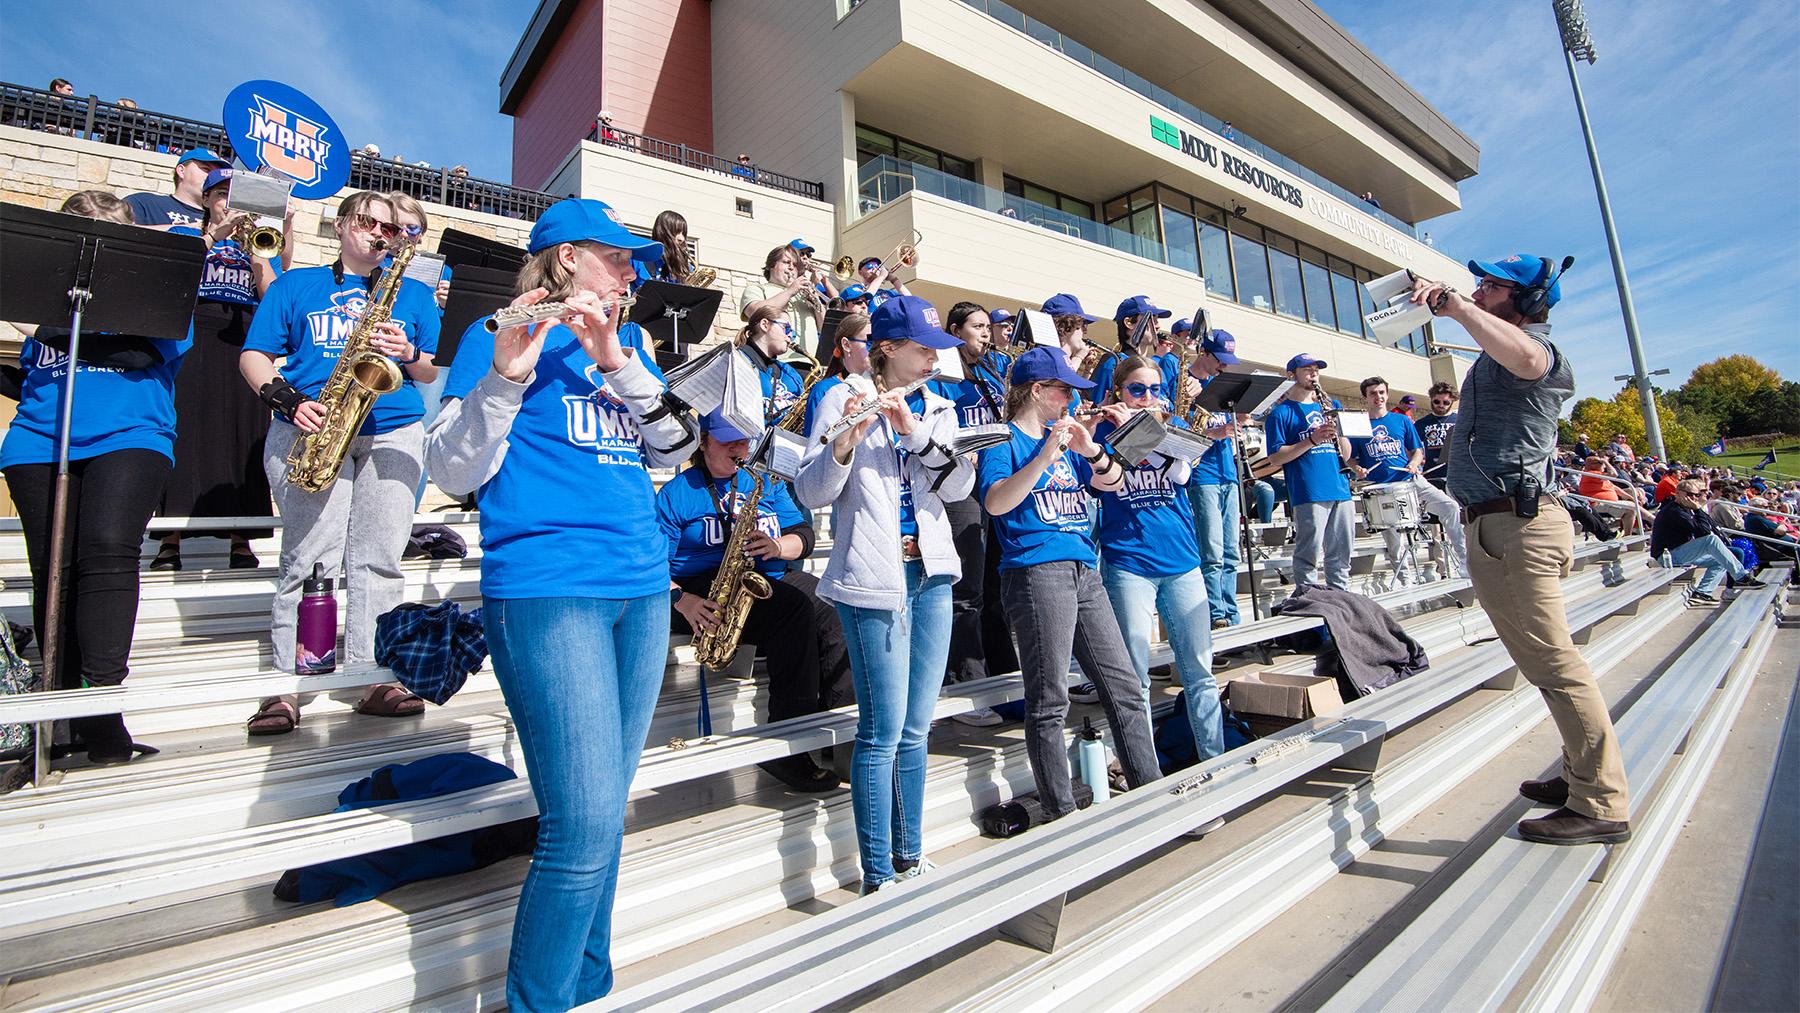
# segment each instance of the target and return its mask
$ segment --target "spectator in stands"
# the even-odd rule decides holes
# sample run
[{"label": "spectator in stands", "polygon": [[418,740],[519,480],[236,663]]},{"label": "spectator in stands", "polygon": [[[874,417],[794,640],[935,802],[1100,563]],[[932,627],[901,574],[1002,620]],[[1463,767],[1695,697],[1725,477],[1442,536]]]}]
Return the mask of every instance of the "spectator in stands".
[{"label": "spectator in stands", "polygon": [[1648,523],[1654,519],[1638,505],[1636,489],[1627,487],[1615,481],[1619,476],[1616,470],[1597,454],[1587,459],[1577,490],[1580,494],[1593,500],[1607,501],[1603,504],[1594,504],[1595,508],[1607,516],[1616,518],[1624,532],[1632,533],[1638,530],[1640,523]]},{"label": "spectator in stands", "polygon": [[1608,445],[1608,455],[1612,460],[1632,463],[1636,462],[1636,456],[1625,433],[1620,433],[1615,435],[1612,442]]},{"label": "spectator in stands", "polygon": [[[1428,389],[1430,413],[1420,417],[1416,423],[1424,449],[1424,477],[1440,490],[1446,487],[1445,450],[1458,416],[1454,409],[1457,396],[1456,388],[1447,381],[1438,381]],[[1560,452],[1557,463],[1563,463]]]},{"label": "spectator in stands", "polygon": [[136,110],[139,106],[133,99],[122,97],[117,99],[115,104],[126,109]]},{"label": "spectator in stands", "polygon": [[1236,142],[1237,138],[1232,122],[1229,120],[1225,120],[1222,127],[1221,136],[1228,140]]},{"label": "spectator in stands", "polygon": [[1365,191],[1359,198],[1376,210],[1381,210],[1382,206],[1378,199],[1373,195],[1372,191]]},{"label": "spectator in stands", "polygon": [[1411,420],[1414,419],[1417,406],[1416,398],[1412,395],[1405,395],[1400,400],[1395,412]]},{"label": "spectator in stands", "polygon": [[749,154],[741,153],[736,156],[736,163],[733,169],[734,174],[752,180],[756,179],[757,169],[752,165]]},{"label": "spectator in stands", "polygon": [[212,171],[230,168],[227,160],[207,148],[193,148],[181,153],[173,170],[173,195],[140,192],[129,195],[124,199],[131,209],[138,224],[166,231],[175,226],[199,226],[206,218],[206,212],[201,205],[203,190]]},{"label": "spectator in stands", "polygon": [[785,244],[771,249],[766,256],[762,281],[747,284],[740,298],[740,315],[747,323],[759,311],[768,310],[793,321],[794,338],[810,353],[819,347],[817,338],[824,319],[824,304],[811,284],[811,280],[799,271],[800,255],[789,245]]},{"label": "spectator in stands", "polygon": [[[195,310],[193,345],[175,382],[175,402],[178,420],[174,467],[158,513],[167,517],[266,517],[273,511],[268,480],[261,465],[270,410],[243,382],[238,359],[259,303],[284,266],[291,266],[294,230],[292,202],[283,225],[286,247],[272,260],[251,256],[242,235],[253,216],[227,208],[231,169],[219,169],[209,173],[202,196],[206,215],[198,231],[210,244]],[[151,570],[182,570],[181,543],[184,535],[222,534],[230,538],[230,568],[253,568],[261,564],[249,545],[252,538],[269,536],[267,530],[227,529],[216,532],[197,530],[165,533]]]},{"label": "spectator in stands", "polygon": [[[101,333],[83,333],[80,350],[84,367],[74,371],[76,403],[89,406],[76,412],[70,438],[69,484],[66,511],[69,538],[60,622],[58,671],[43,673],[45,690],[118,686],[126,679],[139,599],[139,551],[145,529],[172,466],[176,425],[173,384],[190,342]],[[44,633],[52,502],[55,494],[61,391],[69,375],[69,331],[63,327],[15,325],[28,336],[19,355],[24,377],[12,394],[20,403],[0,448],[0,467],[20,520],[32,582],[33,621],[40,635]],[[92,764],[119,764],[155,749],[134,744],[120,713],[71,719],[71,733]],[[112,194],[91,189],[73,194],[60,208],[64,213],[132,225],[131,208]]]},{"label": "spectator in stands", "polygon": [[360,149],[363,154],[372,158],[377,158],[381,157],[381,152],[379,148],[375,143],[371,142],[366,144]]},{"label": "spectator in stands", "polygon": [[465,166],[457,165],[450,170],[450,174],[452,178],[465,179],[469,177],[469,172]]},{"label": "spectator in stands", "polygon": [[[812,552],[815,536],[810,517],[794,505],[785,482],[764,476],[756,507],[755,532],[747,536],[746,550],[769,585],[770,595],[752,599],[741,642],[755,646],[767,660],[769,687],[768,720],[781,722],[820,711],[821,688],[837,674],[824,672],[817,639],[818,611],[826,607],[809,592],[782,579]],[[663,484],[656,497],[656,517],[669,544],[672,633],[692,633],[717,629],[722,602],[707,597],[723,563],[726,543],[756,481],[739,464],[749,454],[750,436],[730,425],[717,409],[703,419],[701,444],[688,467]],[[760,763],[762,769],[799,792],[828,792],[840,784],[838,776],[802,753]]]},{"label": "spectator in stands", "polygon": [[1672,496],[1680,482],[1690,476],[1679,466],[1672,466],[1665,470],[1655,485],[1652,495],[1655,504],[1659,507]]},{"label": "spectator in stands", "polygon": [[72,96],[75,94],[73,86],[67,79],[59,78],[54,78],[49,85],[49,90],[57,95],[66,96]]},{"label": "spectator in stands", "polygon": [[1705,489],[1698,481],[1687,480],[1677,484],[1670,503],[1658,511],[1652,530],[1650,551],[1652,558],[1663,559],[1666,552],[1669,563],[1676,566],[1699,566],[1702,571],[1691,592],[1692,599],[1707,603],[1717,603],[1718,599],[1713,593],[1722,579],[1729,575],[1738,588],[1756,588],[1764,585],[1749,574],[1716,532],[1704,506]]}]

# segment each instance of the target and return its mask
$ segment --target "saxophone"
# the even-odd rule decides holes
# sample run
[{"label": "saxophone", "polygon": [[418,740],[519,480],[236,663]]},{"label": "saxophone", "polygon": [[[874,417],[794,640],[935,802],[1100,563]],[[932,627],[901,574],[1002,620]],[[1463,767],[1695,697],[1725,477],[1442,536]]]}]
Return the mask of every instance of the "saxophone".
[{"label": "saxophone", "polygon": [[1194,408],[1187,383],[1189,371],[1197,356],[1196,347],[1198,341],[1191,339],[1184,346],[1178,357],[1175,384],[1176,388],[1172,412],[1173,416],[1192,423]]},{"label": "saxophone", "polygon": [[310,492],[323,491],[336,480],[352,439],[357,435],[376,398],[399,388],[404,379],[400,365],[370,347],[375,326],[389,320],[407,267],[416,252],[416,244],[407,243],[394,255],[392,265],[382,273],[361,316],[339,356],[333,370],[317,399],[327,412],[318,432],[302,434],[288,453],[288,483]]},{"label": "saxophone", "polygon": [[802,388],[796,401],[774,426],[793,433],[803,435],[801,428],[804,423],[806,405],[811,391],[816,384],[825,378],[828,368],[796,343],[792,348],[810,363],[811,367],[803,380]]},{"label": "saxophone", "polygon": [[756,468],[749,468],[753,486],[735,515],[719,569],[708,591],[707,598],[718,606],[719,627],[711,631],[695,630],[692,641],[697,663],[716,670],[726,666],[737,651],[742,633],[754,601],[769,598],[773,590],[767,578],[755,569],[755,561],[745,552],[748,536],[757,530],[757,510],[764,486],[763,476]]},{"label": "saxophone", "polygon": [[[1100,365],[1119,354],[1096,343],[1090,342],[1090,347],[1075,370],[1082,378],[1091,380]],[[1104,393],[1098,393],[1097,397],[1104,397]]]}]

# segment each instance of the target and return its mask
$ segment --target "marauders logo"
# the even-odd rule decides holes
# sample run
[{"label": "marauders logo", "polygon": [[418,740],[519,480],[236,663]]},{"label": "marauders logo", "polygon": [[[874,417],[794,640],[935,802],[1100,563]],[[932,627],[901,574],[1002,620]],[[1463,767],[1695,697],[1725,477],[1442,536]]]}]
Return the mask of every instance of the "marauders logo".
[{"label": "marauders logo", "polygon": [[257,108],[250,114],[248,137],[257,144],[256,154],[262,164],[293,178],[299,184],[313,184],[324,175],[326,159],[333,145],[324,139],[326,127],[278,104],[260,95],[255,95]]},{"label": "marauders logo", "polygon": [[294,181],[293,197],[316,200],[334,194],[349,181],[350,153],[335,122],[317,103],[300,91],[280,82],[260,80],[239,84],[226,99],[222,119],[238,159],[249,169],[266,171]]}]

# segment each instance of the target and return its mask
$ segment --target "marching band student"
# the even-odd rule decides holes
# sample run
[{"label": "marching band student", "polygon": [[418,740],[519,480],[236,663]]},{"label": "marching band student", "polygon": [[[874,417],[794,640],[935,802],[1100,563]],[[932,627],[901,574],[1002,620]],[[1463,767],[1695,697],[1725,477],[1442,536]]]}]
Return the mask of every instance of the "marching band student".
[{"label": "marching band student", "polygon": [[[1388,383],[1377,375],[1364,380],[1360,386],[1370,417],[1372,436],[1351,440],[1357,468],[1368,481],[1377,484],[1409,484],[1417,495],[1423,510],[1437,518],[1442,525],[1449,547],[1454,578],[1467,573],[1466,549],[1459,509],[1447,494],[1430,485],[1421,475],[1424,453],[1422,441],[1412,421],[1401,413],[1388,411]],[[1405,583],[1408,576],[1402,572],[1401,544],[1404,534],[1390,526],[1382,531],[1386,553],[1398,579]]]},{"label": "marching band student", "polygon": [[1439,381],[1430,387],[1428,394],[1431,412],[1415,421],[1424,449],[1424,468],[1422,473],[1429,483],[1441,490],[1445,489],[1447,480],[1445,447],[1458,417],[1454,408],[1457,396],[1455,387],[1446,381]]},{"label": "marching band student", "polygon": [[752,313],[747,324],[734,339],[739,351],[757,371],[763,392],[765,424],[774,424],[793,406],[804,390],[804,380],[794,366],[779,359],[791,348],[794,333],[785,313],[778,308],[762,305]]},{"label": "marching band student", "polygon": [[[275,668],[294,671],[296,618],[303,583],[319,563],[333,574],[342,562],[347,599],[343,662],[372,663],[376,618],[400,603],[405,583],[399,564],[410,533],[415,497],[423,466],[423,406],[416,384],[433,380],[440,315],[429,288],[411,279],[402,280],[389,320],[375,329],[370,347],[401,365],[403,385],[376,400],[360,433],[351,440],[339,478],[319,493],[308,492],[289,484],[287,457],[303,433],[316,432],[328,413],[316,399],[366,308],[378,266],[401,234],[390,203],[383,195],[361,190],[340,202],[334,225],[342,250],[333,265],[288,270],[270,286],[250,327],[239,363],[244,379],[275,412],[265,444],[264,466],[283,521],[278,586],[272,609],[271,634]],[[419,715],[424,702],[394,683],[369,686],[356,708],[360,713],[391,717]],[[248,724],[251,735],[290,733],[299,721],[300,701],[292,695],[266,698]]]},{"label": "marching band student", "polygon": [[1289,360],[1285,370],[1295,382],[1279,405],[1270,411],[1264,425],[1269,466],[1283,466],[1296,538],[1292,577],[1296,586],[1310,583],[1323,550],[1325,584],[1333,589],[1346,590],[1355,525],[1355,508],[1347,480],[1339,466],[1350,455],[1349,441],[1338,435],[1335,423],[1325,412],[1342,407],[1334,399],[1329,406],[1317,405],[1313,387],[1326,363],[1303,352]]},{"label": "marching band student", "polygon": [[1012,430],[1010,442],[982,451],[977,485],[1001,544],[1001,586],[1006,611],[1016,624],[1025,690],[1027,749],[1045,816],[1056,819],[1075,809],[1064,730],[1069,701],[1067,681],[1072,654],[1097,689],[1129,784],[1135,788],[1159,776],[1144,697],[1096,567],[1097,559],[1090,527],[1088,486],[1101,493],[1120,489],[1124,470],[1101,449],[1085,426],[1067,415],[1075,390],[1092,388],[1091,382],[1078,376],[1058,349],[1035,348],[1020,355],[1012,367],[1006,408]]},{"label": "marching band student", "polygon": [[771,318],[790,319],[797,322],[797,334],[804,348],[810,352],[817,349],[817,339],[824,320],[824,304],[813,287],[812,279],[800,271],[800,254],[788,244],[772,248],[765,258],[764,279],[747,284],[740,299],[740,316],[747,323],[754,323],[754,318],[759,311],[767,311]]},{"label": "marching band student", "polygon": [[795,251],[798,258],[798,269],[801,274],[813,283],[814,290],[821,299],[827,302],[839,298],[840,294],[828,265],[821,264],[814,259],[815,249],[802,238],[797,237],[788,244]]},{"label": "marching band student", "polygon": [[690,422],[667,407],[662,381],[641,330],[608,307],[635,279],[630,259],[652,247],[619,224],[615,211],[600,201],[568,199],[549,207],[531,231],[516,305],[561,298],[575,309],[563,322],[506,328],[494,337],[492,360],[484,365],[460,354],[448,391],[468,394],[446,402],[427,443],[434,479],[453,495],[479,490],[483,544],[482,587],[488,644],[539,808],[540,833],[515,916],[507,985],[508,1007],[520,1010],[563,1010],[602,997],[611,989],[610,930],[626,800],[663,678],[669,627],[668,541],[656,523],[649,467],[676,466],[696,445]]},{"label": "marching band student", "polygon": [[1012,313],[1002,308],[995,308],[988,311],[990,322],[990,346],[998,353],[1009,353],[1012,345],[1012,337],[1016,321]]},{"label": "marching band student", "polygon": [[[1207,592],[1211,628],[1222,629],[1241,623],[1236,597],[1240,548],[1240,515],[1242,499],[1234,445],[1235,422],[1228,413],[1209,414],[1203,432],[1214,441],[1195,466],[1187,489]],[[1222,329],[1213,329],[1203,340],[1190,368],[1190,374],[1207,385],[1223,371],[1225,366],[1237,364],[1235,336]]]},{"label": "marching band student", "polygon": [[[1207,588],[1187,497],[1181,489],[1193,475],[1189,463],[1156,453],[1127,469],[1119,489],[1100,492],[1101,518],[1097,534],[1102,560],[1103,581],[1132,665],[1138,677],[1148,716],[1149,652],[1154,615],[1161,614],[1186,697],[1186,705],[1200,760],[1208,759],[1224,752],[1219,690],[1211,671],[1212,651]],[[1093,434],[1101,443],[1134,412],[1159,409],[1166,394],[1157,362],[1133,355],[1124,359],[1117,371],[1112,403]],[[1171,427],[1189,428],[1181,418],[1169,418]]]},{"label": "marching band student", "polygon": [[[656,497],[657,520],[669,541],[673,630],[684,634],[717,629],[722,604],[706,597],[724,561],[725,544],[755,481],[739,464],[749,454],[749,436],[733,427],[716,410],[703,419],[701,444],[690,465],[663,484]],[[818,712],[823,683],[814,596],[781,580],[792,568],[789,563],[810,556],[815,536],[811,520],[794,505],[784,481],[765,476],[757,505],[756,532],[747,536],[746,550],[770,584],[770,597],[752,600],[741,641],[759,646],[768,663],[769,693],[768,720],[778,721]],[[800,792],[822,792],[838,787],[839,778],[803,753],[760,764],[767,772]]]},{"label": "marching band student", "polygon": [[[984,614],[988,594],[998,595],[997,569],[989,581],[984,512],[972,494],[944,505],[961,564],[961,579],[954,585],[949,664],[945,682],[951,684],[970,682],[1013,669],[990,665],[984,646]],[[958,352],[966,378],[961,381],[934,381],[932,388],[955,405],[959,426],[978,426],[1000,421],[1005,399],[1004,367],[991,350],[989,315],[978,304],[964,301],[953,306],[947,318],[947,331],[961,342]],[[992,708],[984,707],[954,716],[958,722],[984,728],[1002,723],[1002,719]]]},{"label": "marching band student", "polygon": [[[652,225],[651,236],[661,246],[661,259],[655,266],[655,272],[647,277],[680,283],[691,274],[696,268],[689,257],[687,248],[688,224],[684,216],[673,210],[664,210],[658,214]],[[640,275],[638,282],[646,280],[646,276]]]},{"label": "marching band student", "polygon": [[[293,210],[291,203],[282,228],[286,247],[274,258],[253,257],[242,241],[244,228],[254,216],[227,207],[232,169],[218,169],[207,175],[201,199],[205,214],[198,231],[210,244],[194,312],[194,343],[175,382],[176,414],[183,424],[177,427],[174,469],[165,490],[159,512],[170,517],[263,517],[272,512],[268,480],[260,465],[271,412],[244,384],[237,362],[257,306],[292,254]],[[248,545],[251,537],[266,537],[266,532],[230,529],[230,568],[252,568],[261,564]],[[161,537],[161,547],[150,564],[151,570],[181,570],[181,532],[169,532]]]},{"label": "marching band student", "polygon": [[[1123,300],[1116,309],[1114,318],[1116,330],[1115,346],[1117,354],[1106,357],[1097,367],[1091,377],[1098,397],[1108,397],[1114,389],[1113,374],[1125,357],[1154,354],[1150,348],[1132,347],[1131,336],[1145,315],[1157,318],[1166,318],[1172,315],[1172,311],[1156,307],[1146,295],[1134,295]],[[1156,344],[1155,323],[1150,323],[1152,330],[1144,339],[1147,347]],[[1168,400],[1172,403],[1175,391],[1166,386]]]},{"label": "marching band student", "polygon": [[197,226],[206,218],[202,195],[211,172],[230,168],[230,162],[208,148],[191,148],[180,155],[172,173],[174,191],[172,195],[141,192],[128,195],[125,200],[132,210],[136,224],[165,231],[177,226]]},{"label": "marching band student", "polygon": [[[1087,326],[1098,319],[1085,313],[1078,299],[1072,295],[1063,293],[1052,296],[1043,303],[1043,312],[1051,317],[1060,343],[1071,372],[1077,372],[1091,351],[1100,347],[1088,341]],[[1076,404],[1082,399],[1078,390],[1074,392]],[[1106,351],[1106,357],[1114,354]],[[1088,390],[1093,386],[1090,381]]]},{"label": "marching band student", "polygon": [[827,375],[810,389],[802,430],[809,439],[814,436],[819,405],[829,391],[843,382],[848,375],[866,376],[869,368],[869,347],[870,319],[866,313],[852,312],[840,319],[835,331],[829,336],[832,352],[827,364]]},{"label": "marching band student", "polygon": [[[858,266],[858,278],[862,288],[867,293],[873,307],[878,308],[889,299],[899,295],[911,295],[910,290],[894,276],[891,269],[883,263],[879,257],[870,256],[863,259]],[[884,284],[890,282],[892,287],[883,288]]]},{"label": "marching band student", "polygon": [[903,295],[887,301],[872,317],[871,380],[848,379],[824,396],[816,424],[822,432],[873,399],[882,410],[825,444],[812,443],[795,483],[799,501],[810,510],[835,505],[834,550],[821,578],[819,596],[836,605],[849,648],[859,713],[851,782],[865,894],[926,871],[922,840],[926,739],[945,670],[952,603],[951,585],[961,571],[945,512],[944,501],[966,497],[975,477],[969,459],[951,453],[957,427],[953,405],[925,387],[902,400],[897,389],[925,377],[935,365],[937,349],[955,347],[956,339],[942,330],[935,309],[923,299]]},{"label": "marching band student", "polygon": [[[176,430],[173,384],[192,339],[173,340],[84,332],[75,377],[75,409],[69,433],[69,481],[66,509],[67,550],[63,560],[59,671],[42,673],[44,690],[120,685],[126,678],[139,601],[139,554],[144,531],[172,467]],[[0,466],[19,517],[32,581],[33,623],[40,636],[45,632],[52,505],[55,493],[62,390],[70,369],[68,328],[23,325],[27,335],[19,359],[24,371],[16,414],[0,446]],[[69,729],[94,765],[115,765],[156,749],[134,744],[120,713],[72,718]],[[61,212],[123,224],[134,224],[129,205],[108,192],[91,190],[74,193],[60,207]]]}]

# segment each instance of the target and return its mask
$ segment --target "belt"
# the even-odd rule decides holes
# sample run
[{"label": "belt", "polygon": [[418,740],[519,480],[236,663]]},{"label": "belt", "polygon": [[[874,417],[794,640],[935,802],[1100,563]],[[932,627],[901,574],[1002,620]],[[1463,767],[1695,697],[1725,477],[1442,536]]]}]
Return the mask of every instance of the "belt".
[{"label": "belt", "polygon": [[901,554],[904,561],[920,560],[922,556],[917,537],[912,535],[901,535]]},{"label": "belt", "polygon": [[1468,523],[1479,517],[1492,514],[1513,512],[1516,505],[1515,499],[1509,496],[1492,499],[1464,507],[1461,512],[1462,523]]}]

